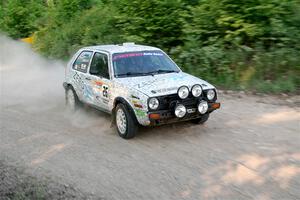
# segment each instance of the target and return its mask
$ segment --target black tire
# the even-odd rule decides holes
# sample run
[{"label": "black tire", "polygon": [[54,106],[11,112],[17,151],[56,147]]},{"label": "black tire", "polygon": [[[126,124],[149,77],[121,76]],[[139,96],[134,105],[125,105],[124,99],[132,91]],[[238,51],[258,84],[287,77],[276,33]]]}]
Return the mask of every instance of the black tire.
[{"label": "black tire", "polygon": [[[70,86],[66,89],[65,93],[65,97],[66,103],[67,108],[71,111],[74,111],[78,109],[80,105],[80,102],[78,97],[75,91],[72,86]],[[74,98],[74,102],[72,106],[72,103],[70,101],[70,96],[68,95],[71,95],[72,94]]]},{"label": "black tire", "polygon": [[197,124],[204,124],[209,118],[209,113],[203,115],[199,118],[198,118],[191,120],[192,123]]},{"label": "black tire", "polygon": [[[132,115],[128,109],[124,104],[120,103],[116,106],[115,113],[115,118],[116,128],[119,135],[121,137],[125,139],[129,139],[134,138],[138,130],[138,126]],[[126,120],[126,128],[123,129],[123,131],[119,129],[118,123],[120,123],[117,118],[118,118],[118,112],[119,110],[125,114]]]}]

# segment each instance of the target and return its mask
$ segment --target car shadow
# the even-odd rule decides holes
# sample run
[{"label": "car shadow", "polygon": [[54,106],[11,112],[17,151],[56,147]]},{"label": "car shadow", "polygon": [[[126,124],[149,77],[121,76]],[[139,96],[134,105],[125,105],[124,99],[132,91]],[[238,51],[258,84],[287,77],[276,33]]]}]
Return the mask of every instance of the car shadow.
[{"label": "car shadow", "polygon": [[140,126],[139,131],[139,132],[136,137],[138,139],[144,139],[148,137],[158,137],[162,138],[179,137],[190,135],[198,135],[206,131],[200,131],[203,130],[205,125],[197,125],[192,123],[188,121],[183,121],[185,122],[179,122],[157,126],[149,126],[151,127]]},{"label": "car shadow", "polygon": [[[193,122],[186,121],[182,121],[184,122],[178,122],[170,124],[166,124],[157,126],[141,126],[140,124],[138,132],[134,139],[138,139],[155,138],[159,137],[160,139],[174,137],[180,137],[190,135],[198,135],[206,132],[205,127],[207,125],[198,125],[191,123]],[[117,136],[116,124],[111,124],[111,115],[105,112],[96,109],[88,105],[85,105],[80,109],[81,115],[85,116],[86,120],[93,121],[97,123],[98,123],[100,119],[105,124],[107,128],[111,129],[111,131],[108,131],[113,133]]]}]

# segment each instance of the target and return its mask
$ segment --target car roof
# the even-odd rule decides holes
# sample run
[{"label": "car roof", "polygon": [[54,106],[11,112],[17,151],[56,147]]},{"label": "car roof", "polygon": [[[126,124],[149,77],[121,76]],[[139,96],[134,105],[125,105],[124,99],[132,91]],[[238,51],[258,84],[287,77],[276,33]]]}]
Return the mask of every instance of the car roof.
[{"label": "car roof", "polygon": [[96,50],[100,51],[104,51],[108,52],[112,54],[115,53],[130,52],[143,51],[160,50],[159,48],[148,46],[143,45],[139,45],[132,43],[122,43],[124,44],[110,45],[104,45],[90,46],[82,48],[81,50],[91,50],[95,51]]}]

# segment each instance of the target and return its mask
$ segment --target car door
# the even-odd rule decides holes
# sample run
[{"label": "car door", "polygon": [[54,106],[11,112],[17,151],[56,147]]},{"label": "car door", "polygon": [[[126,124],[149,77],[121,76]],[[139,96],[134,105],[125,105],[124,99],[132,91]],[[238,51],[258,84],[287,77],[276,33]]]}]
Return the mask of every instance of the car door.
[{"label": "car door", "polygon": [[101,52],[95,52],[92,59],[89,69],[89,71],[86,76],[86,86],[89,90],[90,91],[89,95],[91,95],[89,103],[104,110],[108,110],[109,109],[108,104],[110,100],[111,95],[110,94],[111,83],[109,71],[109,57],[107,53]]},{"label": "car door", "polygon": [[81,101],[85,102],[86,99],[84,97],[86,94],[86,83],[85,85],[86,80],[86,76],[88,72],[88,68],[90,64],[93,53],[93,51],[91,51],[83,50],[77,57],[72,65],[71,75],[72,81],[72,85],[75,90],[77,95]]}]

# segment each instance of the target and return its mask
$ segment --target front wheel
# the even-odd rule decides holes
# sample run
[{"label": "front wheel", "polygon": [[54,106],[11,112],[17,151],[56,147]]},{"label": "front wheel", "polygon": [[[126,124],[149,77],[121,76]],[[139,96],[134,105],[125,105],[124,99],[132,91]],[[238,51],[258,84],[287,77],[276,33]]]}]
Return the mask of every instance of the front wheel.
[{"label": "front wheel", "polygon": [[198,118],[191,120],[192,123],[197,124],[203,124],[208,120],[209,116],[209,114],[208,113],[203,115],[199,118]]},{"label": "front wheel", "polygon": [[134,120],[132,115],[128,110],[123,104],[118,104],[115,111],[115,120],[118,133],[122,138],[127,139],[133,138],[136,134],[138,129],[138,127]]}]

